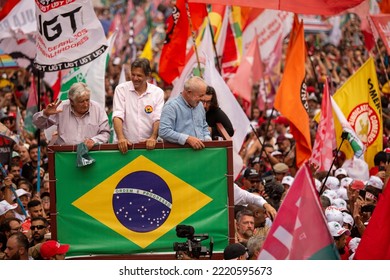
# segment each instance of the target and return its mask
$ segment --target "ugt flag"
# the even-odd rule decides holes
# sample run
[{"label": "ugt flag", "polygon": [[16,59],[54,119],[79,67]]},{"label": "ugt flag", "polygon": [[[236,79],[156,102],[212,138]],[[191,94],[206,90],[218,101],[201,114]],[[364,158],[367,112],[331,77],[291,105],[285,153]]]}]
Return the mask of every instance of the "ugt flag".
[{"label": "ugt flag", "polygon": [[36,0],[36,15],[38,26],[36,41],[37,52],[35,60],[35,66],[38,70],[46,72],[58,71],[63,69],[79,67],[92,61],[104,53],[107,48],[106,39],[103,28],[94,11],[90,0],[52,1]]},{"label": "ugt flag", "polygon": [[335,247],[334,241],[328,229],[326,221],[320,205],[319,200],[309,168],[305,163],[299,170],[295,177],[294,181],[287,194],[279,210],[275,220],[269,232],[259,256],[259,259],[279,260],[287,260],[325,259],[339,259],[339,255]]}]

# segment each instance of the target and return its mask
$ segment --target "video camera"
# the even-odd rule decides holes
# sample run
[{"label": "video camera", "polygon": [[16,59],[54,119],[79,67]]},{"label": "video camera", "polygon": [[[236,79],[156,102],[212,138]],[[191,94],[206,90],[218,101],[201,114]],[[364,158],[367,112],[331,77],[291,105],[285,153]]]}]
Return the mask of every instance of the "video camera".
[{"label": "video camera", "polygon": [[200,258],[207,258],[207,257],[211,259],[213,251],[213,237],[210,238],[209,248],[202,246],[201,242],[209,238],[209,234],[195,234],[195,230],[192,226],[182,225],[176,225],[176,233],[177,237],[182,238],[187,238],[187,242],[173,242],[173,249],[176,253],[176,259],[182,259],[181,251],[187,255],[191,258],[199,259]]}]

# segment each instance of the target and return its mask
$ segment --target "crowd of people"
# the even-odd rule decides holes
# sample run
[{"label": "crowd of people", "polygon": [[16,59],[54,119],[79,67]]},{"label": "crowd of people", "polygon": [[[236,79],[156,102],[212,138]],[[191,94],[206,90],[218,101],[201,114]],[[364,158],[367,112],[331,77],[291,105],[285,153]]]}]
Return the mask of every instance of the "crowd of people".
[{"label": "crowd of people", "polygon": [[[127,59],[129,80],[119,84],[120,62],[130,55],[125,51],[120,57],[111,57],[106,75],[106,111],[91,99],[91,91],[87,85],[81,82],[74,83],[68,93],[68,101],[51,100],[51,89],[46,84],[43,89],[41,110],[30,116],[26,106],[32,82],[32,73],[25,69],[4,73],[0,85],[0,122],[17,137],[18,143],[12,146],[13,151],[7,169],[3,173],[0,195],[0,259],[64,259],[69,246],[50,239],[50,196],[47,149],[47,145],[77,145],[83,142],[88,149],[98,144],[109,142],[111,131],[107,114],[111,112],[118,150],[126,154],[133,143],[145,143],[146,149],[154,149],[158,140],[190,146],[196,151],[205,148],[204,141],[221,140],[223,136],[216,123],[221,123],[229,136],[234,136],[234,129],[229,119],[219,106],[216,94],[217,88],[207,84],[202,78],[194,76],[186,81],[180,95],[167,100],[172,87],[156,79],[156,65],[143,58]],[[356,31],[360,23],[359,18],[352,15],[344,26],[342,39],[337,46],[329,42],[329,37],[324,34],[307,34],[308,57],[306,82],[308,86],[309,112],[311,118],[320,110],[323,84],[330,78],[332,93],[338,88],[371,56],[375,57],[382,96],[384,137],[383,150],[375,156],[375,166],[369,170],[370,178],[365,182],[352,177],[349,170],[342,165],[346,159],[342,152],[335,153],[336,160],[330,175],[312,170],[329,229],[342,259],[352,259],[361,238],[390,175],[387,152],[390,127],[386,86],[389,63],[384,44],[380,41],[371,53],[366,50],[361,33]],[[293,182],[297,169],[295,162],[295,141],[290,131],[288,119],[271,109],[263,109],[253,106],[251,116],[247,116],[255,129],[249,131],[240,152],[245,167],[234,185],[235,217],[235,243],[225,247],[224,259],[257,259],[264,241],[280,206]],[[27,127],[29,119],[39,130],[34,135]],[[49,139],[43,130],[53,126],[56,128]],[[313,120],[310,124],[313,142],[317,125]],[[252,100],[256,100],[256,91]]]}]

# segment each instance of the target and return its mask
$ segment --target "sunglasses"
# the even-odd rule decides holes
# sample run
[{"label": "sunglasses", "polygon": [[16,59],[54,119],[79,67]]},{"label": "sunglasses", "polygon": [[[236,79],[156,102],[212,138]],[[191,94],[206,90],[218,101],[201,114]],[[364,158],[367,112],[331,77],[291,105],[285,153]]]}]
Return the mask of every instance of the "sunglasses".
[{"label": "sunglasses", "polygon": [[46,226],[42,225],[38,225],[36,226],[32,226],[29,228],[33,231],[36,229],[40,230],[46,228]]}]

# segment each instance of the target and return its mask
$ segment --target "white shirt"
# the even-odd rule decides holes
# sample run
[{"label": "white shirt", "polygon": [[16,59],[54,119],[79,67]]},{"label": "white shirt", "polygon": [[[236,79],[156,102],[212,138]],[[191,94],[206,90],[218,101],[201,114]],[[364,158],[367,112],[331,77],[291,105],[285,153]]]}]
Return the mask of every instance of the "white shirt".
[{"label": "white shirt", "polygon": [[238,205],[253,204],[260,207],[263,207],[267,202],[262,196],[256,195],[253,194],[247,191],[242,189],[237,185],[234,182],[234,205]]},{"label": "white shirt", "polygon": [[113,113],[112,118],[117,117],[123,120],[123,134],[131,143],[137,143],[145,141],[151,136],[153,129],[153,124],[160,119],[162,108],[164,104],[164,93],[162,89],[148,82],[146,92],[141,95],[138,95],[134,88],[133,84],[130,80],[129,82],[121,83],[116,87],[113,102]]}]

